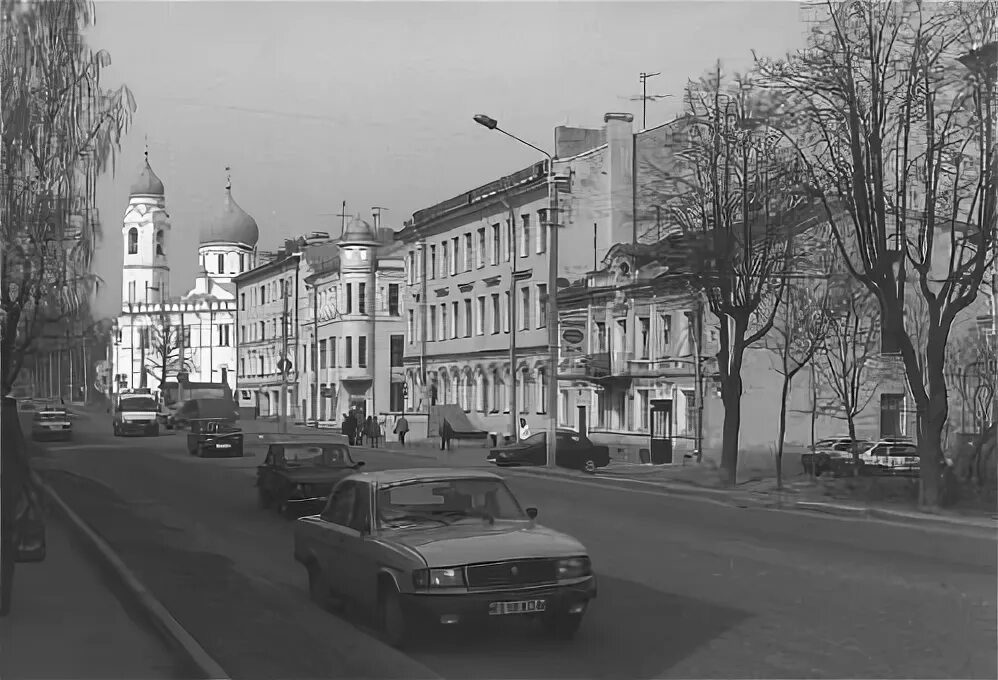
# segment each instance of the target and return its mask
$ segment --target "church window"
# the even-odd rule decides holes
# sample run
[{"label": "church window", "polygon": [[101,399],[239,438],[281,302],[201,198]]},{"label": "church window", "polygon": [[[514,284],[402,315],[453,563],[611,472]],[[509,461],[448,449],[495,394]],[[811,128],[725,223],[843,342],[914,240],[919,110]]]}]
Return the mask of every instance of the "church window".
[{"label": "church window", "polygon": [[228,382],[228,370],[225,366],[220,369],[221,373],[221,382],[227,384]]},{"label": "church window", "polygon": [[366,283],[359,283],[358,300],[358,309],[360,314],[366,314]]},{"label": "church window", "polygon": [[218,270],[217,270],[219,274],[223,274],[225,270],[225,258],[224,254],[219,253],[218,256]]},{"label": "church window", "polygon": [[230,326],[227,324],[223,324],[218,326],[218,330],[219,338],[218,346],[223,347],[228,347],[230,344]]},{"label": "church window", "polygon": [[389,314],[392,316],[400,316],[399,303],[399,291],[400,289],[399,284],[392,284],[388,285],[388,300]]},{"label": "church window", "polygon": [[136,282],[131,280],[128,284],[128,300],[129,304],[135,304],[136,300]]},{"label": "church window", "polygon": [[133,255],[138,253],[138,232],[137,228],[133,227],[129,229],[127,238],[128,248],[128,254]]},{"label": "church window", "polygon": [[241,273],[246,270],[245,269],[245,254],[241,253],[239,255],[239,273]]},{"label": "church window", "polygon": [[158,230],[156,236],[156,253],[159,257],[165,255],[164,248],[164,234],[163,230]]}]

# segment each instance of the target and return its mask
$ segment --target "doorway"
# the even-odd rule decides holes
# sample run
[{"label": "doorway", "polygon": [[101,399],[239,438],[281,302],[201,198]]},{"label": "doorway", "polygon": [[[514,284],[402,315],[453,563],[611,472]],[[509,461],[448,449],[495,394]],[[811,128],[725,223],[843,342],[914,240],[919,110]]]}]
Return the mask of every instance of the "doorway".
[{"label": "doorway", "polygon": [[358,412],[361,417],[361,422],[365,422],[367,417],[366,400],[364,397],[355,397],[350,397],[350,410]]},{"label": "doorway", "polygon": [[579,405],[577,408],[578,430],[581,436],[586,437],[588,436],[588,428],[587,407],[583,405]]},{"label": "doorway", "polygon": [[672,400],[652,400],[650,411],[650,456],[652,464],[669,464],[673,462]]}]

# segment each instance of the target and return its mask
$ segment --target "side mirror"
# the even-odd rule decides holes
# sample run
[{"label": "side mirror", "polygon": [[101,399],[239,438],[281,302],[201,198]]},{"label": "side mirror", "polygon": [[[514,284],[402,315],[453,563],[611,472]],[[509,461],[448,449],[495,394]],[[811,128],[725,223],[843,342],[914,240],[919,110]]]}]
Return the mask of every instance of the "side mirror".
[{"label": "side mirror", "polygon": [[525,510],[528,517],[532,520],[536,519],[538,515],[538,509],[535,507],[529,507]]},{"label": "side mirror", "polygon": [[359,461],[355,463],[355,468],[360,468],[366,465],[365,461]]}]

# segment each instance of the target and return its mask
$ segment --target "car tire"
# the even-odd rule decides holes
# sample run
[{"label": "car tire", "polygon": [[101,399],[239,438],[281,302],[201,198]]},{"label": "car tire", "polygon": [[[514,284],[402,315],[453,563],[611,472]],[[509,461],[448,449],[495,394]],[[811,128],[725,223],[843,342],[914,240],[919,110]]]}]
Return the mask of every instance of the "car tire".
[{"label": "car tire", "polygon": [[377,617],[378,630],[385,643],[397,649],[404,649],[411,641],[411,629],[402,608],[399,593],[394,584],[383,584],[379,590]]},{"label": "car tire", "polygon": [[591,458],[587,458],[583,460],[582,469],[586,474],[596,474],[597,466],[595,460]]},{"label": "car tire", "polygon": [[328,610],[331,605],[330,588],[323,571],[315,562],[309,562],[306,566],[308,576],[309,594],[311,601],[323,610]]},{"label": "car tire", "polygon": [[553,639],[561,641],[568,641],[574,638],[580,627],[583,618],[581,614],[551,614],[542,619],[542,624],[546,634]]}]

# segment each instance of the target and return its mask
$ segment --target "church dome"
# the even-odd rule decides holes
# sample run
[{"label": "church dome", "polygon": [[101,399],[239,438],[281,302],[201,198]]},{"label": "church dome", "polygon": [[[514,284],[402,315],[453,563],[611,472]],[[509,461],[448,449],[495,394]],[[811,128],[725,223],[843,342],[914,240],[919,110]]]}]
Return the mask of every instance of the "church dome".
[{"label": "church dome", "polygon": [[340,241],[346,243],[353,242],[377,242],[377,236],[369,223],[356,216],[348,223]]},{"label": "church dome", "polygon": [[165,192],[164,185],[152,169],[149,163],[148,156],[148,152],[145,153],[145,165],[139,176],[130,188],[130,196],[155,196],[159,197],[164,196]]},{"label": "church dome", "polygon": [[202,244],[216,242],[243,244],[249,246],[256,246],[259,238],[259,229],[256,221],[235,202],[231,194],[231,185],[227,185],[225,192],[224,204],[221,213],[201,230],[200,240]]}]

